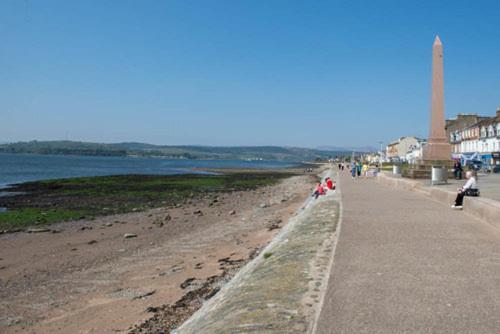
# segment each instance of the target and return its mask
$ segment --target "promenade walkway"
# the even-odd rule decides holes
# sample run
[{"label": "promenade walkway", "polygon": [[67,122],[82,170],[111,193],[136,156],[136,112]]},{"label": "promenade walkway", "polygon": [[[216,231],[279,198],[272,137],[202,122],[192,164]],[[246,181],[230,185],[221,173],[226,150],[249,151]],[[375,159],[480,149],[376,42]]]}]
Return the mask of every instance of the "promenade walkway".
[{"label": "promenade walkway", "polygon": [[324,303],[317,326],[318,333],[500,333],[500,229],[475,219],[463,212],[452,210],[448,207],[418,193],[392,188],[377,183],[372,179],[351,180],[345,173],[341,180],[343,211],[342,225]]}]

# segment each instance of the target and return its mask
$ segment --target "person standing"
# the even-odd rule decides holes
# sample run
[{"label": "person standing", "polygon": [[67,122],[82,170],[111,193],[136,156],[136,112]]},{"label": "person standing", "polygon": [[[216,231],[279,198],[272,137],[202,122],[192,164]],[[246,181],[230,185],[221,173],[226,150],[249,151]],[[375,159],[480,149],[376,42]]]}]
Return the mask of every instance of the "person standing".
[{"label": "person standing", "polygon": [[456,180],[458,180],[462,179],[462,176],[463,170],[460,160],[456,161],[453,168],[454,168],[454,175]]}]

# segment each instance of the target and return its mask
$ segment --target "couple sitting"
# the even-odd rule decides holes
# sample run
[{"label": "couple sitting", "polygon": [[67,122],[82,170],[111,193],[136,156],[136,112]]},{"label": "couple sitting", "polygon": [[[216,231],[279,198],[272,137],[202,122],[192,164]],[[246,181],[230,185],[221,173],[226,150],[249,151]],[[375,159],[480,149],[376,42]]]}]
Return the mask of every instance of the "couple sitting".
[{"label": "couple sitting", "polygon": [[335,182],[329,177],[326,177],[323,183],[320,182],[317,184],[315,192],[314,191],[313,196],[315,196],[315,200],[316,199],[321,195],[325,195],[328,190],[335,190],[336,186]]}]

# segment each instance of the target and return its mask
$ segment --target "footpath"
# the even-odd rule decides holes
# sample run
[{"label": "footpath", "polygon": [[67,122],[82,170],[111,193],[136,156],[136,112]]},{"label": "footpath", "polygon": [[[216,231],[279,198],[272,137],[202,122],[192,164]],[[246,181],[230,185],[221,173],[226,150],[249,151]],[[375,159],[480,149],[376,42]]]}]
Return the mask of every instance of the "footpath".
[{"label": "footpath", "polygon": [[[336,191],[315,200],[311,196],[299,212],[288,223],[270,244],[262,251],[260,255],[247,265],[211,299],[185,323],[172,333],[205,333],[275,333],[300,334],[310,332],[319,314],[331,267],[336,239],[337,224],[340,217],[340,193]],[[336,179],[329,169],[321,177],[330,176]]]},{"label": "footpath", "polygon": [[333,266],[317,327],[317,333],[500,333],[500,228],[477,219],[463,211],[455,211],[425,194],[379,183],[373,179],[363,179],[351,180],[346,173],[341,177],[342,193],[342,228],[336,248]]}]

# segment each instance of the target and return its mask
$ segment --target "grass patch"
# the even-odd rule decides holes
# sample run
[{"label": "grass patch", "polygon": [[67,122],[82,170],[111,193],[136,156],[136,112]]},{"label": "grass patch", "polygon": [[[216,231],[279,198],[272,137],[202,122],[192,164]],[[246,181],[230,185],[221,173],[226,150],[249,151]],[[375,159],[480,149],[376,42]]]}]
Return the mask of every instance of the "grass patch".
[{"label": "grass patch", "polygon": [[273,254],[272,252],[267,252],[263,254],[264,259],[266,259],[270,258]]},{"label": "grass patch", "polygon": [[85,212],[81,211],[77,211],[56,209],[49,210],[38,208],[21,208],[10,211],[0,213],[0,225],[1,229],[10,230],[23,228],[27,226],[42,225],[53,223],[61,221],[72,220],[83,218],[85,218]]}]

